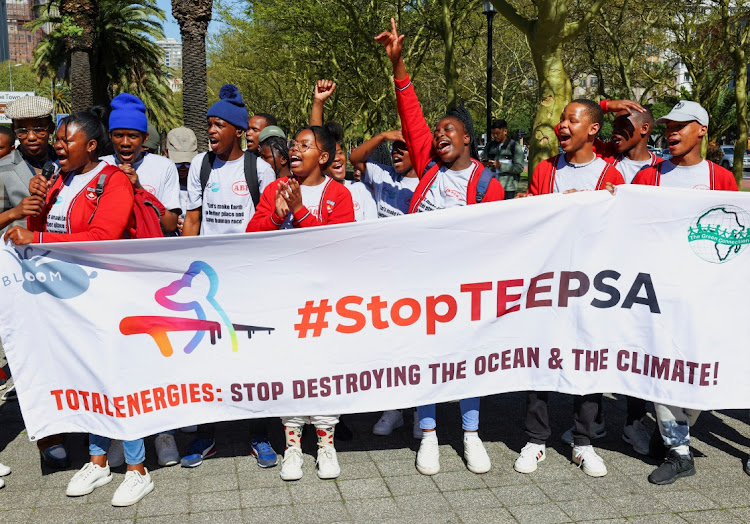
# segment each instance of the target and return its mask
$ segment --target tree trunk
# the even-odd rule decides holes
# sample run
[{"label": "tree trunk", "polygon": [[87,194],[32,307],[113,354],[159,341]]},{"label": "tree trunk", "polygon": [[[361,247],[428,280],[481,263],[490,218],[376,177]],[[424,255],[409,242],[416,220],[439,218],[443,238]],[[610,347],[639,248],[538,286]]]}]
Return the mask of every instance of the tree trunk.
[{"label": "tree trunk", "polygon": [[748,119],[747,96],[747,79],[748,61],[745,48],[741,45],[737,45],[734,49],[732,55],[735,78],[736,121],[738,136],[734,148],[733,173],[735,177],[738,187],[742,187],[742,183],[745,151],[748,149]]},{"label": "tree trunk", "polygon": [[85,110],[93,105],[93,95],[89,53],[85,51],[78,50],[71,53],[71,66],[70,70],[71,88],[72,108],[73,112]]},{"label": "tree trunk", "polygon": [[197,137],[198,151],[206,151],[208,147],[207,122],[206,118],[207,108],[207,82],[205,33],[201,35],[183,32],[182,37],[183,67],[183,109],[184,125],[192,130]]},{"label": "tree trunk", "polygon": [[455,61],[455,46],[453,26],[452,22],[453,18],[453,14],[451,10],[451,4],[450,0],[441,0],[441,6],[442,10],[441,15],[441,23],[442,37],[445,47],[443,68],[446,85],[447,111],[453,108],[457,105],[457,96],[456,85],[458,78],[457,67]]},{"label": "tree trunk", "polygon": [[208,140],[206,120],[207,107],[206,38],[207,29],[212,17],[212,0],[172,0],[172,12],[180,27],[182,42],[183,64],[182,72],[183,76],[183,109],[184,125],[192,130],[197,137],[198,151],[206,151],[208,147]]},{"label": "tree trunk", "polygon": [[572,87],[568,76],[563,67],[561,49],[559,45],[553,49],[546,40],[536,40],[528,39],[538,80],[538,96],[539,104],[533,120],[530,146],[528,171],[530,176],[538,163],[557,154],[559,145],[554,129],[565,107],[572,97]]}]

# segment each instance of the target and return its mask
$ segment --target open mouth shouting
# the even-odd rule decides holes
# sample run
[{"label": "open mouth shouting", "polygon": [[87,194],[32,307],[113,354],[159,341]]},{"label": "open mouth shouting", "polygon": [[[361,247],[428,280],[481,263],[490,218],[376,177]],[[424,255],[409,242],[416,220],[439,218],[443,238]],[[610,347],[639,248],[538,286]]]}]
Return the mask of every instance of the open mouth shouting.
[{"label": "open mouth shouting", "polygon": [[571,143],[571,135],[566,131],[560,131],[558,137],[560,146],[564,151]]},{"label": "open mouth shouting", "polygon": [[295,168],[299,168],[302,164],[302,160],[301,155],[296,153],[292,153],[291,155],[290,153],[290,168],[294,169]]},{"label": "open mouth shouting", "polygon": [[441,157],[449,153],[452,147],[452,143],[450,139],[446,137],[439,139],[436,144],[436,151]]}]

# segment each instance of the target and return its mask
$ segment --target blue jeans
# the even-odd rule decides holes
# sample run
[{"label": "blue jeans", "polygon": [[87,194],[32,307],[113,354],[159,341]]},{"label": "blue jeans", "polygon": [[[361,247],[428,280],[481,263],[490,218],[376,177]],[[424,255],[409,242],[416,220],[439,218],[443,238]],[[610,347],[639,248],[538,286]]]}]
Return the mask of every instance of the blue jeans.
[{"label": "blue jeans", "polygon": [[[145,447],[143,438],[131,441],[123,441],[123,445],[125,460],[128,465],[136,465],[145,462]],[[106,455],[109,449],[111,440],[110,438],[93,434],[89,434],[89,452],[91,456]]]},{"label": "blue jeans", "polygon": [[[462,426],[465,431],[477,431],[479,424],[479,415],[480,399],[478,397],[460,400],[460,406],[462,417]],[[435,404],[417,407],[417,413],[420,423],[420,428],[423,430],[435,429],[436,425],[435,417],[436,409]]]}]

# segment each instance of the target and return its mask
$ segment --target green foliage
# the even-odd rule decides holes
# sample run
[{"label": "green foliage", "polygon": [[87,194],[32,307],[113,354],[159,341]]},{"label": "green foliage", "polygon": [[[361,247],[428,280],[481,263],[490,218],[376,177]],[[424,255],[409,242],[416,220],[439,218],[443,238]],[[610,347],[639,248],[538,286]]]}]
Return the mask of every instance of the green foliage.
[{"label": "green foliage", "polygon": [[[95,104],[107,105],[114,95],[127,91],[141,98],[146,106],[149,119],[163,132],[181,124],[173,93],[167,83],[169,72],[162,62],[162,51],[153,41],[164,38],[162,23],[165,19],[164,12],[156,6],[156,0],[98,0],[98,16],[94,23],[94,42],[89,51]],[[66,39],[83,31],[68,17],[61,17],[55,9],[59,7],[60,0],[54,0],[38,8],[40,17],[26,25],[33,31],[49,23],[53,29],[35,48],[33,65],[39,79],[52,78],[62,67],[65,78],[69,80],[71,59]]]},{"label": "green foliage", "polygon": [[59,113],[70,113],[71,101],[70,87],[66,82],[56,81],[54,92],[52,90],[52,83],[50,78],[46,78],[38,79],[32,65],[24,63],[13,64],[6,61],[0,63],[0,91],[5,91],[10,90],[10,75],[12,75],[13,91],[25,91],[34,92],[35,95],[53,99],[55,106],[55,111]]}]

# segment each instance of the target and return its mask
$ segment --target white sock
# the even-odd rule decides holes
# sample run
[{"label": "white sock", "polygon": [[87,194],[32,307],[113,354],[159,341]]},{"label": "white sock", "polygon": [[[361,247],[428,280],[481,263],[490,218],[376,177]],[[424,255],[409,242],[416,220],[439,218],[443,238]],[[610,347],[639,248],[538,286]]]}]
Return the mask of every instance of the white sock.
[{"label": "white sock", "polygon": [[682,445],[678,446],[675,446],[671,447],[672,450],[683,456],[689,456],[690,453],[688,445]]},{"label": "white sock", "polygon": [[437,436],[436,431],[424,431],[423,429],[423,434],[422,438],[425,439],[433,439],[437,440]]},{"label": "white sock", "polygon": [[478,432],[474,431],[465,431],[464,434],[464,439],[469,439],[474,438],[478,439]]}]

